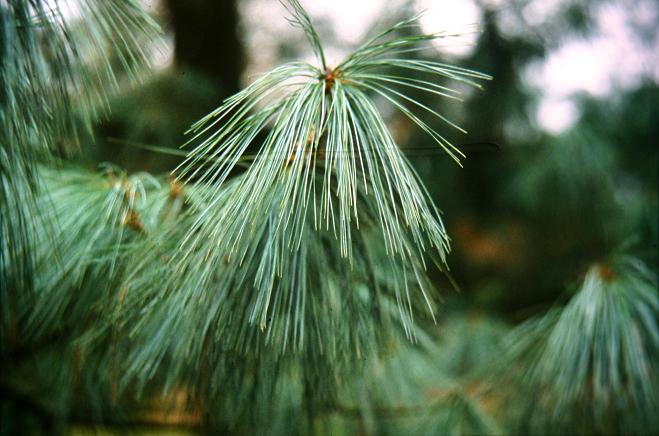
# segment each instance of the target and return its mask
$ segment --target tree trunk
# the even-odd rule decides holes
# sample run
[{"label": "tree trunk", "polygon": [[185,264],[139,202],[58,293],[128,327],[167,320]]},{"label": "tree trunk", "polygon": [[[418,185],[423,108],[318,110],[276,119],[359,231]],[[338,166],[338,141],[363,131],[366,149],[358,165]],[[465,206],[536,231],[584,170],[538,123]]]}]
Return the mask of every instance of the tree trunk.
[{"label": "tree trunk", "polygon": [[170,16],[170,22],[174,32],[175,46],[175,61],[178,67],[184,71],[188,68],[207,75],[218,83],[223,94],[228,95],[238,91],[240,74],[243,68],[243,48],[237,34],[238,16],[236,0],[165,0]]}]

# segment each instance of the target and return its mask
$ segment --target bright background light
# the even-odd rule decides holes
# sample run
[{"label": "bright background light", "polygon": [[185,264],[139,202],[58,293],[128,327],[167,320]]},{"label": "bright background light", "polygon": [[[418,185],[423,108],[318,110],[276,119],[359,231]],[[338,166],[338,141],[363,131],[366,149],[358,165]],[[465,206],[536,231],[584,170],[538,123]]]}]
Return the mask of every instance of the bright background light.
[{"label": "bright background light", "polygon": [[[606,97],[618,90],[636,86],[646,77],[659,81],[659,41],[655,35],[654,41],[640,41],[634,26],[655,22],[659,8],[653,0],[638,1],[602,2],[595,10],[595,31],[587,39],[575,35],[562,42],[562,35],[549,35],[559,44],[543,61],[530,65],[522,74],[527,85],[538,93],[540,98],[536,113],[536,119],[539,125],[548,132],[557,133],[569,127],[578,119],[579,113],[574,96],[585,93],[598,97]],[[419,0],[408,2],[401,0],[300,0],[315,22],[320,24],[321,34],[324,38],[330,63],[336,63],[388,18],[393,17],[406,5],[412,4],[411,13],[424,11],[420,24],[423,32],[438,32],[461,33],[461,36],[439,40],[435,44],[439,55],[452,59],[470,56],[482,28],[482,20],[480,4],[497,12],[499,28],[504,35],[516,35],[534,31],[533,26],[541,26],[564,6],[560,0],[534,0],[521,10],[515,10],[517,2],[501,0],[482,0],[478,4],[473,0]],[[282,40],[298,38],[299,29],[292,29],[283,18],[283,9],[278,2],[269,0],[246,0],[241,3],[251,60],[248,69],[248,75],[265,71],[282,61],[276,47]],[[312,60],[311,52],[305,59]],[[490,86],[496,86],[496,77]]]},{"label": "bright background light", "polygon": [[[654,0],[623,0],[616,2],[602,2],[595,5],[594,30],[588,37],[571,36],[562,41],[562,35],[549,35],[556,47],[542,60],[530,65],[521,73],[527,85],[540,96],[535,116],[537,123],[548,132],[557,133],[569,127],[578,119],[579,111],[574,98],[581,93],[603,98],[618,91],[635,87],[643,80],[659,81],[659,32],[640,39],[638,27],[650,27],[657,22],[659,3]],[[558,13],[565,4],[559,0],[534,0],[518,11],[518,3],[512,0],[343,0],[300,0],[318,27],[325,44],[329,64],[336,64],[370,34],[400,17],[403,8],[409,9],[409,14],[425,12],[420,21],[421,30],[428,33],[443,32],[460,35],[439,40],[434,44],[440,56],[453,60],[470,55],[482,29],[482,6],[497,11],[497,23],[503,35],[518,35],[533,32]],[[281,50],[282,42],[300,40],[303,36],[285,20],[285,10],[277,0],[238,0],[242,20],[241,34],[247,47],[248,59],[244,81],[249,82],[254,75],[267,71],[283,61]],[[154,63],[158,69],[169,68],[173,59],[172,36],[166,35],[163,43],[154,48]],[[64,20],[75,20],[79,14],[79,0],[58,1]],[[159,0],[139,0],[153,10],[158,10]],[[313,54],[309,50],[302,55],[305,60],[313,61]],[[497,86],[496,77],[490,86]]]}]

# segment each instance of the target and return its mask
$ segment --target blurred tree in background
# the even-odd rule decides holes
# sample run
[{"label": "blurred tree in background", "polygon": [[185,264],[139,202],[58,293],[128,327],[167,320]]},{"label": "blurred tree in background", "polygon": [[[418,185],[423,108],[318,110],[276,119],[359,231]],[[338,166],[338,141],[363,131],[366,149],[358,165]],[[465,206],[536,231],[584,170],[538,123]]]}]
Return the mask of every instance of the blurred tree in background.
[{"label": "blurred tree in background", "polygon": [[[370,46],[344,72],[331,60],[317,71],[286,66],[263,78],[256,76],[288,61],[349,53],[382,30],[415,14],[429,2],[408,0],[379,6],[373,31],[359,32],[347,43],[336,25],[360,14],[356,4],[305,1],[324,47],[297,1],[160,1],[11,0],[0,3],[0,294],[2,306],[1,434],[85,433],[93,430],[238,434],[502,434],[656,434],[659,429],[659,295],[657,288],[659,193],[659,90],[657,64],[659,9],[653,2],[571,0],[550,5],[539,0],[475,1],[429,4],[441,11],[468,2],[481,22],[471,48],[457,55],[442,50],[452,42],[414,39],[425,31],[423,20],[395,27],[382,48]],[[617,29],[618,18],[631,30],[636,50],[613,62],[621,76],[604,92],[577,91],[554,117],[571,119],[559,129],[548,129],[539,118],[548,91],[537,85],[541,71],[565,47]],[[367,101],[381,113],[402,153],[370,158],[382,172],[350,182],[351,164],[327,147],[352,128],[365,151],[384,143]],[[306,73],[319,82],[305,100],[283,100],[272,109],[258,99]],[[344,127],[326,130],[310,121],[330,115],[304,110],[319,95],[351,110]],[[307,179],[336,199],[330,211],[317,210],[339,230],[327,231],[306,208]],[[418,123],[379,92],[383,89],[466,155],[458,167]],[[439,209],[453,248],[444,265],[443,226],[437,215],[425,215],[425,197],[415,191],[416,178],[404,168],[406,158]],[[381,180],[405,181],[396,202],[375,198]],[[392,40],[426,49],[397,53]],[[484,79],[476,70],[495,78],[477,90],[467,81]],[[424,109],[436,112],[468,131],[466,135]],[[364,96],[348,93],[360,80],[366,82]],[[194,153],[178,148],[196,134]],[[567,75],[580,76],[580,64],[567,65]],[[314,162],[319,175],[305,173],[305,162]],[[252,117],[239,119],[243,106],[251,106]],[[371,66],[364,63],[372,56],[387,61]],[[359,228],[348,211],[359,208]],[[244,143],[241,157],[230,153]],[[382,220],[382,210],[397,216]]]}]

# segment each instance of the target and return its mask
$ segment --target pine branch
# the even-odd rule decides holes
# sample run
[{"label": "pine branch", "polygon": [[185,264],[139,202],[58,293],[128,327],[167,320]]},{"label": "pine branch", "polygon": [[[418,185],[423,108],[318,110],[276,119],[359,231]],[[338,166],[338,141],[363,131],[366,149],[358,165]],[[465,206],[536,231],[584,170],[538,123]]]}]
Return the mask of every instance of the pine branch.
[{"label": "pine branch", "polygon": [[[36,260],[36,273],[35,293],[26,322],[26,334],[37,337],[59,329],[71,331],[84,329],[93,310],[107,292],[116,293],[119,288],[131,245],[140,242],[150,230],[152,214],[156,216],[166,195],[158,197],[159,183],[149,174],[137,174],[129,176],[113,167],[105,167],[103,174],[93,174],[69,168],[52,171],[45,169],[40,169],[40,177],[44,182],[45,188],[39,199],[42,213],[39,217],[41,221],[35,236],[39,243],[34,247]],[[54,253],[52,244],[58,248]]]},{"label": "pine branch", "polygon": [[[175,380],[183,373],[201,374],[200,366],[205,356],[226,353],[261,356],[266,360],[278,355],[301,353],[339,369],[382,348],[396,329],[412,331],[411,309],[418,304],[407,293],[418,275],[425,281],[420,263],[411,272],[395,264],[386,254],[383,245],[368,230],[369,222],[355,240],[356,253],[350,270],[340,258],[339,248],[330,233],[311,230],[312,220],[302,224],[307,228],[298,248],[284,262],[274,258],[289,250],[285,241],[264,237],[272,232],[274,219],[281,211],[274,209],[264,216],[262,225],[240,241],[251,246],[244,259],[222,255],[222,247],[217,248],[209,232],[221,230],[209,221],[196,228],[197,249],[181,253],[180,248],[189,230],[199,218],[203,187],[187,186],[189,210],[133,256],[137,261],[130,270],[125,285],[125,306],[144,310],[126,313],[120,323],[145,345],[136,351],[127,374],[145,380],[154,374],[161,362],[169,358],[186,364],[168,369],[168,378]],[[227,184],[226,190],[239,189],[241,177]],[[234,207],[232,203],[220,202],[226,208]],[[398,309],[404,304],[409,305],[403,313]]]},{"label": "pine branch", "polygon": [[[659,353],[659,300],[656,277],[636,259],[623,258],[610,265],[595,265],[588,272],[578,292],[563,309],[554,309],[544,316],[528,321],[513,332],[504,346],[509,350],[504,365],[508,367],[507,376],[501,379],[499,386],[513,388],[510,412],[520,431],[559,432],[576,429],[587,431],[647,433],[657,426],[656,410],[659,403],[659,369],[656,358]],[[523,400],[512,403],[514,398]]]},{"label": "pine branch", "polygon": [[[365,381],[374,401],[391,408],[395,399],[378,387],[406,367],[419,369],[401,387],[417,396],[435,370],[429,357],[410,353],[402,339],[420,340],[415,312],[424,305],[434,314],[433,290],[426,276],[426,257],[434,259],[443,268],[450,244],[438,212],[416,173],[395,142],[373,100],[387,101],[430,135],[452,157],[458,161],[461,152],[425,122],[418,111],[458,127],[439,113],[404,93],[411,89],[450,99],[460,99],[446,81],[476,86],[486,75],[432,61],[404,58],[440,35],[394,38],[395,32],[415,25],[415,20],[404,21],[368,42],[336,67],[328,66],[316,31],[297,0],[286,2],[292,22],[306,32],[320,66],[292,62],[266,74],[194,125],[192,142],[199,143],[179,170],[179,178],[166,188],[146,174],[129,176],[113,168],[98,176],[73,170],[32,172],[46,182],[37,203],[33,233],[37,242],[24,245],[35,248],[36,291],[17,311],[24,332],[35,341],[65,330],[71,333],[71,348],[80,353],[67,368],[66,376],[81,377],[98,396],[100,405],[125,393],[141,393],[154,384],[167,390],[182,387],[205,402],[208,410],[222,409],[210,423],[245,430],[277,420],[269,429],[282,431],[303,411],[309,421],[294,420],[300,433],[314,428],[317,413],[346,393],[346,382],[367,375],[361,369],[382,366],[379,360],[400,347],[402,356],[387,363],[388,369]],[[53,29],[67,35],[66,42],[53,47],[74,53],[59,85],[74,92],[55,95],[51,106],[69,116],[75,101],[94,112],[91,103],[105,96],[93,86],[79,96],[68,78],[79,76],[85,84],[87,70],[74,64],[85,50],[96,51],[109,40],[129,76],[144,55],[130,27],[140,21],[128,3],[97,3],[79,5],[85,20],[80,31],[92,48],[68,44],[77,32]],[[29,113],[14,118],[15,137],[48,138],[43,144],[52,150],[57,139],[76,130],[66,116],[36,129]],[[432,416],[436,426],[460,427],[464,418],[481,430],[486,422],[470,399],[461,394]],[[66,26],[66,22],[43,12],[38,19],[41,25]],[[268,132],[253,159],[245,155],[261,134]],[[113,69],[101,69],[101,76],[113,83]],[[235,168],[250,159],[246,172],[236,176]],[[78,359],[94,371],[78,371]],[[53,243],[59,247],[55,262],[51,262]],[[411,71],[423,78],[406,78]]]},{"label": "pine branch", "polygon": [[[39,208],[38,192],[41,187],[36,168],[39,161],[50,158],[55,151],[67,151],[63,144],[70,141],[76,144],[81,127],[89,127],[92,119],[102,111],[107,100],[107,92],[118,85],[118,73],[124,70],[132,80],[147,62],[147,57],[142,48],[145,41],[154,37],[158,27],[133,0],[68,2],[68,6],[79,14],[80,19],[72,23],[64,17],[59,3],[45,0],[11,0],[0,3],[0,243],[0,304],[3,309],[0,335],[3,346],[17,317],[20,295],[32,290],[36,262],[32,249],[36,242],[33,236],[38,232],[37,223],[42,212]],[[95,56],[94,65],[90,62],[89,53]],[[121,67],[114,65],[117,58]]]},{"label": "pine branch", "polygon": [[[335,68],[299,63],[286,64],[266,74],[192,126],[190,143],[199,143],[178,171],[179,178],[204,186],[199,192],[200,200],[192,205],[199,210],[183,241],[175,262],[177,271],[197,270],[201,278],[214,274],[213,268],[200,267],[202,252],[210,264],[219,265],[226,259],[242,268],[229,273],[238,279],[236,285],[246,284],[247,270],[256,270],[254,282],[258,295],[251,320],[264,328],[270,311],[271,296],[280,298],[275,283],[292,281],[287,272],[300,271],[289,264],[299,256],[309,232],[328,232],[339,240],[341,256],[354,267],[355,232],[361,232],[365,222],[374,224],[389,257],[396,260],[390,271],[402,277],[395,288],[401,319],[410,318],[411,299],[407,272],[411,272],[424,299],[429,300],[424,284],[424,252],[431,251],[443,263],[449,248],[449,241],[437,210],[415,172],[396,144],[369,93],[381,96],[409,117],[457,159],[455,148],[417,116],[405,105],[413,104],[436,116],[442,116],[390,86],[392,80],[435,94],[441,89],[445,95],[456,94],[454,89],[428,81],[444,78],[476,86],[474,79],[487,79],[486,75],[432,61],[411,60],[395,56],[408,50],[416,50],[419,43],[441,37],[437,35],[384,39],[390,34],[415,22],[410,19],[376,37]],[[266,128],[269,132],[247,171],[235,182],[228,181],[235,167],[248,149]],[[320,59],[324,63],[317,35],[305,13],[296,2],[292,2],[293,22],[304,29]],[[385,67],[427,74],[429,80],[420,81],[384,74]]]},{"label": "pine branch", "polygon": [[[88,125],[98,112],[97,107],[106,103],[108,91],[118,87],[118,72],[123,71],[132,79],[137,79],[149,59],[142,45],[155,37],[159,27],[133,0],[105,1],[75,1],[67,3],[67,7],[78,15],[79,19],[65,18],[60,3],[41,0],[11,0],[0,7],[0,21],[4,33],[0,41],[0,143],[4,147],[24,147],[39,152],[56,149],[60,140],[77,136],[78,130],[76,116],[82,116],[82,125]],[[89,54],[97,57],[99,67],[95,71],[90,65]],[[113,65],[116,59],[121,67]]]},{"label": "pine branch", "polygon": [[[286,64],[269,72],[194,125],[192,142],[201,141],[180,169],[188,209],[181,216],[158,230],[147,244],[137,247],[121,293],[106,303],[106,307],[132,307],[133,311],[118,311],[107,321],[141,345],[129,357],[123,385],[143,386],[161,374],[168,390],[185,380],[211,398],[221,396],[220,388],[228,383],[245,383],[246,373],[225,372],[237,359],[276,384],[282,383],[277,371],[282,365],[309,366],[301,371],[305,380],[323,379],[323,386],[311,388],[313,403],[322,403],[318,397],[336,395],[339,379],[356,370],[354,360],[381,354],[398,330],[415,340],[414,310],[423,305],[434,311],[432,288],[425,274],[424,252],[432,248],[440,263],[444,261],[449,243],[438,213],[411,166],[393,140],[368,91],[383,95],[424,127],[424,123],[398,100],[406,96],[373,80],[365,74],[372,68],[377,79],[378,58],[435,36],[382,41],[378,37],[345,61],[339,69],[319,68],[303,63]],[[487,76],[428,61],[400,61],[391,65],[470,83],[472,77],[483,78]],[[262,131],[269,130],[247,171],[237,176],[233,170]],[[319,39],[299,4],[292,1],[293,20],[306,31],[313,45]],[[432,86],[417,81],[409,83],[436,91]],[[323,48],[315,48],[322,64]],[[241,388],[235,395],[250,395]]]}]

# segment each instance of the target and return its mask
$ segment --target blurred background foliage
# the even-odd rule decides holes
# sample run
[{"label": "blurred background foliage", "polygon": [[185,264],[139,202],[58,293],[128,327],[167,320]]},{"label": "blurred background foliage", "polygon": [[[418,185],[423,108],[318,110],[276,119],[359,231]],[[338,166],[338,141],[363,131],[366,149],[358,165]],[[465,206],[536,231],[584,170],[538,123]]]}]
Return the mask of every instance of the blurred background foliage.
[{"label": "blurred background foliage", "polygon": [[[495,77],[481,92],[466,90],[463,105],[427,99],[423,103],[449,113],[469,134],[449,130],[446,135],[468,155],[460,169],[408,121],[394,114],[387,121],[442,212],[454,248],[448,262],[459,289],[456,293],[439,270],[429,272],[444,298],[437,325],[431,325],[418,345],[395,343],[390,360],[373,362],[338,394],[340,407],[318,404],[310,425],[320,432],[379,434],[475,434],[505,432],[656,433],[659,347],[657,288],[659,88],[659,8],[654,1],[582,0],[365,1],[351,13],[351,2],[304,1],[329,51],[338,58],[365,38],[377,24],[394,22],[429,7],[425,31],[442,29],[443,22],[460,31],[460,11],[477,24],[465,42],[457,39],[458,50],[438,46],[435,55]],[[173,195],[166,176],[183,158],[180,148],[188,126],[261,73],[287,60],[310,57],[302,34],[286,27],[282,9],[275,0],[165,0],[142,2],[164,28],[163,42],[154,49],[155,70],[142,83],[124,87],[110,98],[110,112],[99,119],[81,142],[83,151],[70,159],[92,170],[107,162],[132,173],[144,171],[164,177],[139,182],[158,192],[156,203]],[[64,273],[56,280],[85,283],[83,297],[72,306],[63,301],[57,331],[30,324],[31,330],[47,332],[2,356],[2,429],[4,434],[65,432],[87,434],[96,420],[105,423],[95,431],[130,430],[156,434],[212,432],[306,433],[303,399],[308,386],[300,379],[299,360],[284,364],[267,392],[245,394],[240,375],[227,382],[227,398],[189,398],[186,392],[173,391],[164,396],[144,394],[139,404],[129,395],[117,399],[116,386],[104,375],[115,370],[102,352],[82,351],[70,338],[80,326],[67,324],[67,318],[96,304],[113,284],[103,279],[109,272],[89,261],[81,279]],[[642,360],[640,366],[612,363],[601,380],[614,385],[604,395],[586,388],[562,400],[578,406],[561,422],[561,411],[552,410],[550,396],[566,392],[550,381],[570,372],[543,362],[565,353],[568,330],[584,328],[587,300],[611,289],[629,289],[632,296],[602,297],[597,327],[609,325],[613,337],[626,329],[637,329],[644,342],[640,345],[621,339],[611,344],[580,337],[584,348],[621,347]],[[119,238],[123,248],[137,235],[100,233],[93,242],[95,249]],[[645,382],[655,393],[630,392],[625,404],[610,404],[610,398]],[[51,174],[50,196],[65,195],[63,176]],[[236,374],[260,372],[258,362],[225,363],[236,365]],[[103,200],[94,189],[71,202],[84,205]],[[79,226],[92,225],[93,216],[83,210],[73,218]],[[244,413],[253,404],[276,403],[273,410]],[[77,243],[76,234],[62,235],[60,248]],[[630,255],[649,268],[620,260],[620,253]],[[147,204],[145,210],[161,210],[163,204]],[[431,20],[449,10],[447,21]],[[621,315],[615,307],[632,307]],[[574,355],[569,359],[598,359]],[[111,268],[127,268],[120,261]],[[62,209],[63,219],[73,211]],[[499,384],[493,374],[508,382]]]}]

